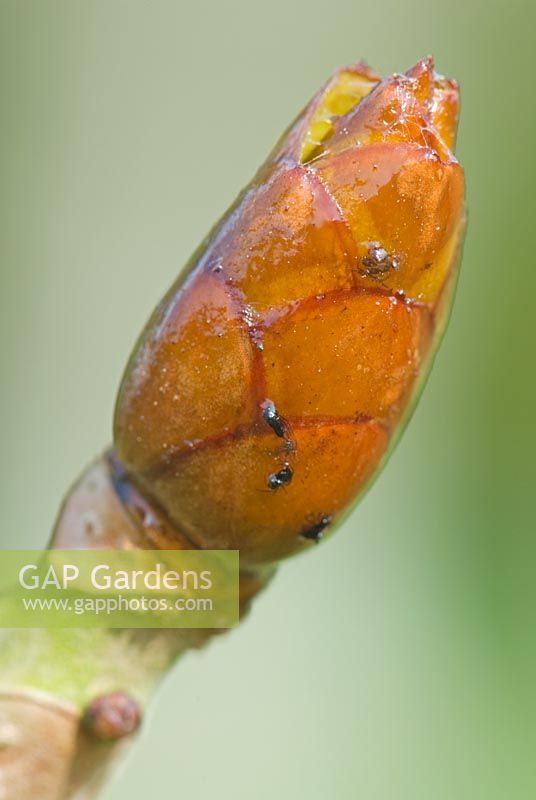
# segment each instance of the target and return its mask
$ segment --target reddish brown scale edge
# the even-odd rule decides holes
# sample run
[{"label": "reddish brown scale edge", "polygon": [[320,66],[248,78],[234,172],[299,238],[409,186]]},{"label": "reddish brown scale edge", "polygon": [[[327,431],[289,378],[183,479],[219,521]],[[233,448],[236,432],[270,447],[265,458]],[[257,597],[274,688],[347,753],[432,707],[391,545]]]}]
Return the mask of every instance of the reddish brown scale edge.
[{"label": "reddish brown scale edge", "polygon": [[[153,491],[165,508],[169,509],[170,519],[187,528],[188,535],[198,546],[208,548],[240,549],[241,564],[264,565],[315,544],[303,534],[321,518],[328,517],[335,522],[349,503],[364,487],[376,468],[387,447],[389,435],[379,424],[352,419],[348,422],[335,421],[330,424],[297,427],[292,431],[297,444],[293,462],[294,476],[290,484],[274,492],[259,483],[259,478],[270,473],[278,458],[283,454],[282,443],[267,426],[264,432],[227,442],[222,451],[200,450],[194,452],[172,472],[152,475],[150,481],[140,475],[140,490]],[[186,491],[188,486],[198,486],[198,492]],[[255,467],[251,471],[247,466],[248,462]]]},{"label": "reddish brown scale edge", "polygon": [[[144,480],[149,481],[154,478],[159,478],[176,470],[183,461],[193,454],[206,449],[218,449],[229,443],[252,436],[266,434],[266,424],[255,419],[251,424],[238,427],[233,431],[200,440],[189,447],[180,446],[174,451],[169,449],[163,458],[158,459],[142,469]],[[336,416],[284,417],[291,429],[320,428],[339,424],[370,423],[380,424],[389,433],[389,427],[359,412],[350,417]]]},{"label": "reddish brown scale edge", "polygon": [[[249,423],[238,427],[234,430],[199,439],[186,446],[182,443],[170,448],[156,459],[140,468],[144,481],[149,481],[153,478],[173,471],[176,467],[193,453],[205,448],[218,448],[229,442],[265,431],[264,423],[257,417]],[[335,290],[322,296],[322,300],[329,298],[342,300],[346,296],[356,294],[366,296],[376,295],[402,302],[410,308],[417,308],[428,312],[433,337],[434,314],[429,305],[395,295],[382,287],[368,287],[358,286],[350,290]],[[260,408],[261,404],[266,398],[266,376],[262,353],[249,337],[254,364],[249,388],[255,408]],[[288,420],[292,427],[297,428],[357,421],[377,422],[384,425],[389,432],[390,428],[384,421],[375,419],[357,410],[351,417],[333,415],[327,416],[293,417]],[[310,296],[287,306],[281,307],[259,314],[262,327],[268,326],[285,315],[308,306],[312,307],[319,304],[318,296]],[[239,302],[235,294],[233,299],[235,303]]]}]

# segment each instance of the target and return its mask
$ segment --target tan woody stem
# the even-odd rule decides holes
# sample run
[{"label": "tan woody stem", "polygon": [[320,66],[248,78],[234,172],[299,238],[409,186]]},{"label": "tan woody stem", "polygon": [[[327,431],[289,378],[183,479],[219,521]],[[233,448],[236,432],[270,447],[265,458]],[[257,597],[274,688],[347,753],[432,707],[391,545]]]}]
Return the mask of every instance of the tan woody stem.
[{"label": "tan woody stem", "polygon": [[[176,631],[136,631],[134,637],[125,631],[101,630],[17,630],[4,634],[2,668],[5,684],[0,691],[0,797],[4,800],[20,800],[25,797],[46,800],[87,800],[96,796],[111,768],[131,741],[131,717],[118,714],[115,708],[118,690],[134,710],[135,717],[142,716],[154,688],[176,657],[188,645]],[[92,704],[97,706],[97,717],[84,724]]]},{"label": "tan woody stem", "polygon": [[[155,688],[176,658],[189,649],[202,647],[215,632],[207,630],[20,629],[1,632],[0,649],[0,800],[88,800],[95,797],[111,769],[134,738],[133,734]],[[105,456],[93,465],[73,488],[62,509],[50,544],[51,548],[74,549],[124,549],[186,546],[177,536],[173,540],[163,520],[126,483],[119,489],[109,457]],[[241,597],[243,605],[265,582],[268,575],[256,576],[249,574],[241,578]],[[132,503],[140,513],[132,515]]]},{"label": "tan woody stem", "polygon": [[[0,797],[4,800],[21,800],[26,797],[45,800],[87,800],[94,797],[112,766],[124,751],[129,740],[129,718],[113,712],[118,690],[122,690],[137,714],[141,716],[154,688],[170,665],[186,644],[175,631],[136,631],[135,637],[124,631],[102,630],[16,630],[5,634],[2,643],[2,670],[5,683],[0,690]],[[107,736],[102,723],[83,724],[88,709],[98,696],[100,700],[99,715],[114,726]]]}]

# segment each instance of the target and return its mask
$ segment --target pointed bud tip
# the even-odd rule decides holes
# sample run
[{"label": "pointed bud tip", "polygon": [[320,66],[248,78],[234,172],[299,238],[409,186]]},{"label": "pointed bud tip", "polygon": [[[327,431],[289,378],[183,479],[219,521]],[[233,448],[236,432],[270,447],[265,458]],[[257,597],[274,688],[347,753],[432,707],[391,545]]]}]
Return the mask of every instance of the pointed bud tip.
[{"label": "pointed bud tip", "polygon": [[429,55],[421,59],[405,73],[407,77],[418,79],[425,76],[432,80],[434,72],[434,61],[433,56]]},{"label": "pointed bud tip", "polygon": [[459,110],[459,86],[456,80],[447,78],[434,71],[434,62],[433,57],[429,55],[419,61],[404,74],[415,82],[415,95],[419,101],[429,109],[430,121],[446,148],[451,151],[454,149]]}]

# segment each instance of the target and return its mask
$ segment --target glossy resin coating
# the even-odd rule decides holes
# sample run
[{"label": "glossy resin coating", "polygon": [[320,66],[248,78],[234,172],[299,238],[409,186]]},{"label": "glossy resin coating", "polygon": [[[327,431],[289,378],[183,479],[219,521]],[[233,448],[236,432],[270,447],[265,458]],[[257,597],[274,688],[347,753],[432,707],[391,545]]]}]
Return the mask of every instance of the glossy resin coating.
[{"label": "glossy resin coating", "polygon": [[115,451],[131,480],[195,547],[239,548],[244,562],[259,563],[286,556],[320,539],[375,474],[392,438],[407,416],[418,377],[424,373],[439,338],[450,303],[463,224],[463,173],[452,152],[459,104],[456,84],[435,74],[428,58],[406,73],[381,80],[362,65],[340,70],[294,123],[252,183],[216,227],[203,250],[197,253],[152,317],[131,360],[120,391],[115,420]]}]

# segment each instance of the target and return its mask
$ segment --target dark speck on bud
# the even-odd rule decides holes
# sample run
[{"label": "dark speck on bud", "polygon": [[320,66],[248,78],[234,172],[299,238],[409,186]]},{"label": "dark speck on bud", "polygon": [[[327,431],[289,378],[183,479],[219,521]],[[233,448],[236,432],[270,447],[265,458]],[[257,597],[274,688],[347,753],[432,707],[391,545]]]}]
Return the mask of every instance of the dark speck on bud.
[{"label": "dark speck on bud", "polygon": [[378,277],[386,274],[392,270],[397,270],[400,265],[396,256],[389,253],[377,243],[372,243],[368,250],[368,254],[362,258],[363,269],[362,273],[369,277]]},{"label": "dark speck on bud", "polygon": [[270,474],[267,482],[270,489],[274,490],[283,485],[288,484],[291,482],[293,476],[293,472],[289,465],[285,464],[283,468],[276,473]]},{"label": "dark speck on bud", "polygon": [[141,721],[141,711],[137,701],[125,692],[119,691],[97,697],[88,704],[83,715],[82,724],[87,733],[99,740],[106,741],[114,741],[133,734],[139,726]]},{"label": "dark speck on bud", "polygon": [[278,437],[283,438],[285,437],[285,425],[283,420],[278,413],[273,403],[269,400],[263,404],[263,419],[270,427]]},{"label": "dark speck on bud", "polygon": [[301,533],[301,536],[306,539],[318,543],[322,537],[325,529],[332,521],[332,515],[324,515],[314,524],[309,527]]}]

